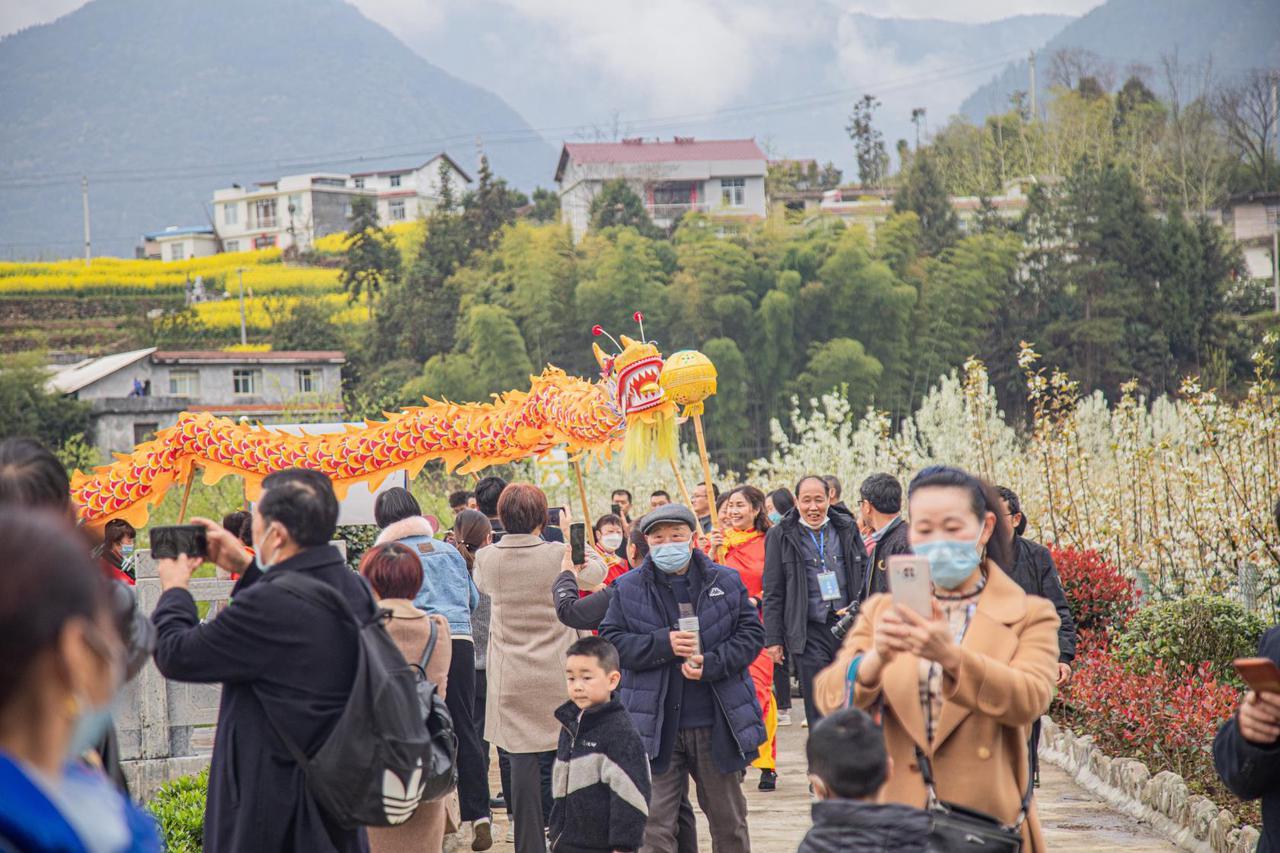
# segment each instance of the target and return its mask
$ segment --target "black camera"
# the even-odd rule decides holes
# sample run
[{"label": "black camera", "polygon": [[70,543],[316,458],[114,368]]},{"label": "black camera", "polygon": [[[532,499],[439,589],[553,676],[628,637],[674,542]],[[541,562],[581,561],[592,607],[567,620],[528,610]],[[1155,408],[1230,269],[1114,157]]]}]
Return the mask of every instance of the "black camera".
[{"label": "black camera", "polygon": [[852,605],[842,617],[831,628],[831,632],[837,641],[842,641],[851,629],[857,619],[858,613],[858,606]]}]

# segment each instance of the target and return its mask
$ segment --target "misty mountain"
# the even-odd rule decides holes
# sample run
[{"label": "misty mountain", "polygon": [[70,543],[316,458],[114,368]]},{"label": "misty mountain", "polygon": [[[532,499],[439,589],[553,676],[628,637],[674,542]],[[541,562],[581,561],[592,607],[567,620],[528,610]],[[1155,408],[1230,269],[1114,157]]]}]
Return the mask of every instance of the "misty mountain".
[{"label": "misty mountain", "polygon": [[481,134],[496,172],[521,188],[550,184],[557,154],[501,97],[434,66],[343,0],[94,0],[65,18],[0,38],[0,257],[75,256],[82,241],[80,175],[89,175],[94,252],[130,255],[141,233],[171,225],[205,224],[213,189],[317,169],[348,171],[419,163],[443,149],[469,170],[477,161],[475,138]]},{"label": "misty mountain", "polygon": [[[1054,80],[1054,54],[1085,50],[1099,58],[1104,77],[1111,76],[1117,88],[1131,72],[1137,72],[1158,92],[1167,92],[1163,59],[1176,53],[1182,84],[1198,82],[1207,68],[1216,80],[1225,80],[1253,68],[1277,68],[1280,64],[1280,4],[1275,0],[1117,0],[1109,0],[1067,26],[1037,49],[1037,88],[1041,104]],[[1008,110],[1012,93],[1029,89],[1029,65],[1025,59],[1011,64],[964,100],[960,111],[972,120],[980,121],[988,115]]]},{"label": "misty mountain", "polygon": [[[450,71],[500,94],[546,134],[548,141],[611,139],[627,136],[755,137],[770,156],[833,160],[856,180],[851,146],[844,129],[853,103],[864,91],[876,94],[884,104],[877,119],[891,150],[897,138],[913,138],[912,108],[926,106],[928,121],[940,126],[977,82],[1005,62],[1030,50],[1076,19],[1065,15],[1025,15],[978,25],[935,20],[880,18],[847,11],[836,0],[796,0],[776,6],[778,19],[759,26],[749,42],[727,44],[734,54],[722,54],[723,45],[680,31],[675,21],[667,34],[631,33],[625,59],[600,56],[599,35],[572,21],[496,12],[490,3],[452,4],[440,24],[403,36],[418,52]],[[724,56],[723,64],[701,78],[684,66],[705,69]],[[738,78],[726,80],[725,67],[742,68]],[[700,51],[704,61],[688,59]],[[709,106],[714,92],[723,95]]]}]

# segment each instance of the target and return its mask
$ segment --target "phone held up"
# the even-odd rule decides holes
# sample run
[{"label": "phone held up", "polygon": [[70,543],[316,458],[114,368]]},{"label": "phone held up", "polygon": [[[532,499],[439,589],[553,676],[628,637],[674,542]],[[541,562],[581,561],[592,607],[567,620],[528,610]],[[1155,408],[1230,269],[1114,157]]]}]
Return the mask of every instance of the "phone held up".
[{"label": "phone held up", "polygon": [[154,526],[150,531],[151,552],[154,558],[175,558],[182,554],[193,557],[205,558],[208,553],[207,535],[205,528],[199,525]]},{"label": "phone held up", "polygon": [[920,555],[891,555],[887,560],[888,583],[894,603],[909,608],[925,619],[931,619],[933,614],[931,573],[928,560]]},{"label": "phone held up", "polygon": [[1267,692],[1280,694],[1280,668],[1270,658],[1241,658],[1233,661],[1233,665],[1236,671],[1249,687],[1257,693]]},{"label": "phone held up", "polygon": [[575,522],[570,525],[570,537],[571,559],[575,566],[584,564],[586,559],[585,550],[585,524],[581,522]]},{"label": "phone held up", "polygon": [[621,517],[622,513],[621,505],[615,502],[611,504],[611,514]]}]

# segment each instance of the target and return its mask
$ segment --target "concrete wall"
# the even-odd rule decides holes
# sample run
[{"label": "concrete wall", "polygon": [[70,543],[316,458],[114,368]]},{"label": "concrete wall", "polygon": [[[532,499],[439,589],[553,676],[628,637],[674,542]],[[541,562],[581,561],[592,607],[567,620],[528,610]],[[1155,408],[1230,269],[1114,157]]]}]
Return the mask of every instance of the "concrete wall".
[{"label": "concrete wall", "polygon": [[137,443],[135,438],[138,434],[135,429],[138,425],[154,424],[150,431],[157,431],[174,425],[180,413],[185,410],[189,402],[185,398],[154,397],[112,398],[93,400],[91,417],[93,445],[106,453],[131,451]]}]

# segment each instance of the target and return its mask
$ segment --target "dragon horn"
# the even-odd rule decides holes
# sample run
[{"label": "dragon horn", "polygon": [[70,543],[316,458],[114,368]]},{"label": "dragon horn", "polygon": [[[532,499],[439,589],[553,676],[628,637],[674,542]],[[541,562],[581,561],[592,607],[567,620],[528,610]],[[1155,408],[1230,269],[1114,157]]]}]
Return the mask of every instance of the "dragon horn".
[{"label": "dragon horn", "polygon": [[623,349],[631,348],[636,342],[632,339],[625,335],[620,335],[619,338]]},{"label": "dragon horn", "polygon": [[602,349],[597,344],[593,342],[592,347],[596,359],[602,370],[607,370],[607,364],[608,358]]}]

